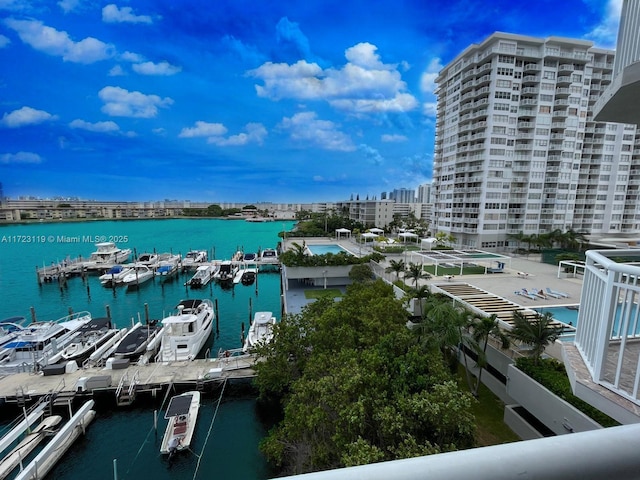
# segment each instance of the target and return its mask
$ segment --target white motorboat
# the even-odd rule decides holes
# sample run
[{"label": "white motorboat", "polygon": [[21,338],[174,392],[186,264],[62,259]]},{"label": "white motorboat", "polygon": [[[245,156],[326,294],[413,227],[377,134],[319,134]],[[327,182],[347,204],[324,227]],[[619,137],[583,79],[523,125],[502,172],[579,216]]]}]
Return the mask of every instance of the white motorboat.
[{"label": "white motorboat", "polygon": [[95,244],[97,250],[92,253],[85,265],[88,267],[94,266],[99,267],[106,265],[126,262],[131,254],[131,249],[124,249],[118,248],[114,242],[103,242]]},{"label": "white motorboat", "polygon": [[278,255],[276,250],[274,249],[264,249],[260,254],[260,261],[264,263],[277,263],[278,261]]},{"label": "white motorboat", "polygon": [[236,273],[233,280],[234,284],[242,283],[244,285],[251,285],[255,280],[256,276],[258,273],[258,269],[255,267],[246,267],[244,268],[240,268]]},{"label": "white motorboat", "polygon": [[211,334],[215,315],[212,302],[208,299],[191,299],[181,301],[177,308],[177,312],[163,319],[162,324],[165,328],[157,361],[192,361],[202,349]]},{"label": "white motorboat", "polygon": [[235,275],[239,269],[238,265],[228,260],[221,262],[218,270],[214,276],[215,279],[220,282],[230,282],[234,280]]},{"label": "white motorboat", "polygon": [[254,319],[249,329],[248,334],[243,347],[243,352],[248,352],[260,343],[269,343],[273,337],[273,328],[276,323],[276,319],[271,312],[256,312]]},{"label": "white motorboat", "polygon": [[217,272],[217,266],[211,265],[202,265],[197,268],[195,273],[193,277],[185,283],[193,289],[201,288],[208,284]]},{"label": "white motorboat", "polygon": [[151,342],[158,336],[162,334],[163,327],[156,324],[144,324],[137,322],[114,348],[113,353],[114,358],[128,358],[130,359],[138,357],[146,352]]},{"label": "white motorboat", "polygon": [[181,255],[177,254],[164,254],[160,256],[160,258],[157,267],[155,271],[155,275],[163,278],[163,280],[167,280],[173,277],[179,271],[181,260]]},{"label": "white motorboat", "polygon": [[258,257],[256,253],[244,253],[242,260],[245,262],[254,262],[258,260]]},{"label": "white motorboat", "polygon": [[150,280],[154,277],[154,271],[146,265],[140,264],[134,264],[132,267],[132,271],[130,272],[122,278],[122,284],[128,287],[136,287]]},{"label": "white motorboat", "polygon": [[159,261],[159,256],[155,253],[141,253],[138,257],[135,263],[140,264],[146,265],[153,269],[156,267]]},{"label": "white motorboat", "polygon": [[208,261],[208,254],[206,250],[190,250],[185,256],[182,261],[183,268],[188,269],[197,267],[200,263]]},{"label": "white motorboat", "polygon": [[19,331],[15,338],[4,345],[0,349],[0,373],[13,373],[21,371],[34,370],[50,363],[49,358],[59,353],[70,343],[78,329],[91,320],[91,314],[85,311],[72,314],[53,321],[40,321],[32,322]]},{"label": "white motorboat", "polygon": [[105,273],[99,276],[99,280],[103,286],[114,286],[122,283],[122,280],[127,274],[132,272],[132,268],[130,266],[122,265],[114,265]]},{"label": "white motorboat", "polygon": [[110,319],[105,317],[92,319],[80,327],[68,344],[60,353],[49,359],[50,363],[75,360],[80,362],[105,343],[119,331],[113,327]]},{"label": "white motorboat", "polygon": [[165,454],[171,456],[178,452],[189,449],[195,429],[199,411],[200,403],[200,391],[189,391],[171,398],[170,402],[164,417],[168,420],[160,449],[161,454]]},{"label": "white motorboat", "polygon": [[10,317],[5,319],[0,322],[0,348],[18,336],[19,333],[24,329],[24,325],[26,321],[25,317],[16,316],[14,317]]}]

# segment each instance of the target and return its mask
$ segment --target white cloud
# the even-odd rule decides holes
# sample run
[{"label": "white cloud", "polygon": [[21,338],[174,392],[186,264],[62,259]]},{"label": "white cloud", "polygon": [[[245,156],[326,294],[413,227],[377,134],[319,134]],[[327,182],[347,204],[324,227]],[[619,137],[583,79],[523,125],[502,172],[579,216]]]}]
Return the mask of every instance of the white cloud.
[{"label": "white cloud", "polygon": [[113,45],[105,43],[92,37],[88,37],[77,42],[73,41],[66,32],[56,30],[43,24],[42,22],[34,20],[18,20],[10,18],[4,21],[5,25],[17,32],[21,40],[35,49],[54,56],[61,56],[63,60],[76,63],[89,64],[112,57],[116,53]]},{"label": "white cloud", "polygon": [[284,117],[279,126],[283,129],[289,131],[291,138],[297,142],[314,145],[327,150],[342,151],[354,151],[356,148],[349,136],[339,130],[337,125],[330,121],[318,119],[316,112],[302,112],[296,114],[292,117]]},{"label": "white cloud", "polygon": [[599,47],[615,49],[623,0],[608,0],[607,4],[604,10],[604,16],[599,24],[591,31],[585,37],[594,41]]},{"label": "white cloud", "polygon": [[420,84],[421,90],[424,93],[434,94],[437,87],[436,83],[436,79],[440,71],[444,68],[439,58],[433,58],[423,73],[422,72]]},{"label": "white cloud", "polygon": [[143,75],[155,75],[168,76],[173,75],[181,71],[181,67],[174,66],[165,61],[159,63],[147,62],[132,65],[132,69],[137,73]]},{"label": "white cloud", "polygon": [[156,95],[147,95],[137,91],[131,92],[119,87],[108,86],[99,91],[99,97],[105,104],[102,108],[103,112],[111,116],[117,116],[141,118],[152,118],[156,116],[158,112],[158,107],[167,107],[175,102],[169,97],[161,98]]},{"label": "white cloud", "polygon": [[406,136],[397,134],[383,134],[381,137],[381,141],[390,143],[403,142],[407,141],[409,139]]},{"label": "white cloud", "polygon": [[328,101],[334,108],[354,113],[404,112],[415,109],[418,105],[417,100],[407,92],[407,85],[401,78],[397,65],[384,64],[377,53],[377,46],[367,43],[361,43],[346,50],[345,56],[349,62],[339,69],[332,68],[322,69],[319,65],[301,60],[292,65],[268,62],[246,73],[263,81],[263,85],[255,85],[256,91],[259,96],[276,100],[287,98],[306,100]]},{"label": "white cloud", "polygon": [[68,13],[76,9],[80,4],[80,0],[61,0],[57,2],[58,6],[62,9],[64,13]]},{"label": "white cloud", "polygon": [[182,138],[205,137],[223,136],[227,133],[227,129],[222,123],[210,123],[202,121],[196,121],[194,127],[188,128],[183,128],[178,136]]},{"label": "white cloud", "polygon": [[5,36],[0,34],[0,48],[3,48],[9,44],[10,44],[10,40],[9,38]]},{"label": "white cloud", "polygon": [[268,134],[266,129],[261,123],[248,123],[245,127],[246,133],[241,133],[236,135],[232,135],[226,138],[222,137],[212,137],[208,138],[207,142],[220,146],[241,146],[250,143],[255,143],[262,145],[264,140]]},{"label": "white cloud", "polygon": [[33,125],[57,118],[57,117],[45,111],[35,109],[25,106],[17,110],[4,114],[0,123],[4,126],[10,128],[16,128],[29,125]]},{"label": "white cloud", "polygon": [[0,164],[37,164],[42,162],[41,157],[35,153],[21,151],[17,153],[10,153],[0,154]]},{"label": "white cloud", "polygon": [[437,114],[437,102],[425,102],[424,101],[422,110],[424,115],[430,117],[435,117]]},{"label": "white cloud", "polygon": [[75,119],[69,124],[71,128],[85,130],[93,132],[105,133],[110,132],[115,132],[119,131],[119,126],[115,122],[111,121],[107,121],[92,123],[79,119]]},{"label": "white cloud", "polygon": [[144,56],[141,55],[133,52],[127,51],[126,51],[119,56],[120,60],[136,63],[140,63],[144,61],[145,60]]},{"label": "white cloud", "polygon": [[124,7],[120,8],[114,4],[110,4],[102,8],[102,20],[107,23],[137,23],[152,24],[152,18],[147,15],[134,15],[132,7]]},{"label": "white cloud", "polygon": [[110,69],[108,73],[109,76],[122,76],[126,75],[126,73],[123,68],[119,65],[116,65]]}]

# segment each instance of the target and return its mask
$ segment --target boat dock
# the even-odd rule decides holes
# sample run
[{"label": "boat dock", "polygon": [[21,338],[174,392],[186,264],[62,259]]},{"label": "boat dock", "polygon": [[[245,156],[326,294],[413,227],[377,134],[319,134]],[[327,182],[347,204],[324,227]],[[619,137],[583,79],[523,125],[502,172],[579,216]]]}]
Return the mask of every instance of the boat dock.
[{"label": "boat dock", "polygon": [[64,404],[69,403],[78,395],[86,397],[97,391],[113,393],[118,405],[130,405],[138,393],[158,393],[173,385],[189,386],[190,388],[204,390],[208,385],[217,384],[225,380],[254,378],[255,374],[253,367],[256,361],[255,355],[242,353],[241,349],[225,352],[220,358],[210,358],[187,361],[150,363],[145,365],[132,364],[125,368],[90,367],[58,375],[44,375],[40,373],[16,373],[0,378],[0,397],[6,404],[29,402],[53,393],[57,399],[53,403]]}]

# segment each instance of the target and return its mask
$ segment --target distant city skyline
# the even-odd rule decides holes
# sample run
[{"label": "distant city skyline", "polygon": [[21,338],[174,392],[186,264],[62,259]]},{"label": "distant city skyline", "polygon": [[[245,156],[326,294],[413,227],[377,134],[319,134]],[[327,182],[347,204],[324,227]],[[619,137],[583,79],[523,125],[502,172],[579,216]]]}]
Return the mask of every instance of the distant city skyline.
[{"label": "distant city skyline", "polygon": [[99,200],[150,201],[172,198],[204,202],[293,202],[342,201],[353,195],[372,198],[399,188],[415,189],[431,180],[435,123],[435,79],[440,69],[466,48],[497,31],[540,37],[557,36],[591,40],[599,47],[614,49],[622,0],[540,0],[536,2],[468,1],[339,2],[318,0],[301,4],[290,1],[261,4],[224,0],[218,2],[141,0],[130,5],[87,2],[76,0],[44,1],[0,0],[0,58],[5,67],[0,75],[0,179],[5,197],[75,197]]}]

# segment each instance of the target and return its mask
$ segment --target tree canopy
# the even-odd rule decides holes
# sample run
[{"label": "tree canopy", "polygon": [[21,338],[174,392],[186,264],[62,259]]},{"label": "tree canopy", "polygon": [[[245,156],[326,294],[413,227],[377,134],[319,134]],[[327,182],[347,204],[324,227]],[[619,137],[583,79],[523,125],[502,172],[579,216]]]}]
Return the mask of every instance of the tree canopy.
[{"label": "tree canopy", "polygon": [[472,396],[460,390],[441,358],[440,350],[431,343],[417,342],[414,334],[406,327],[407,313],[401,300],[395,298],[392,287],[379,280],[350,285],[340,302],[325,298],[310,304],[299,315],[288,315],[275,328],[274,341],[259,348],[258,353],[264,360],[256,364],[257,377],[256,382],[262,397],[280,398],[284,413],[283,421],[265,438],[262,448],[269,460],[281,467],[284,473],[292,474],[416,456],[469,447],[474,444],[475,424],[470,410]]}]

